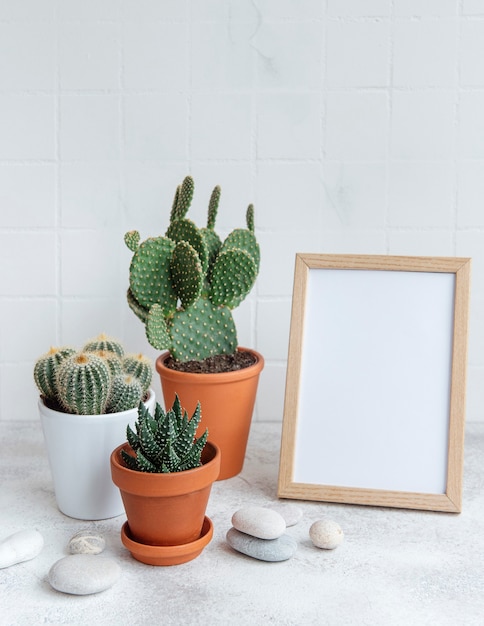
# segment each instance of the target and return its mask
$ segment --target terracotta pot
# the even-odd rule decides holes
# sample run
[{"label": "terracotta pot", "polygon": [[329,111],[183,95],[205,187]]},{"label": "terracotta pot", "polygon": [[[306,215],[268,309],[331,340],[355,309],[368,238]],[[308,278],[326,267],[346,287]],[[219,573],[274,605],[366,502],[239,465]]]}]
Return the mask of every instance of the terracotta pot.
[{"label": "terracotta pot", "polygon": [[155,365],[160,376],[165,405],[165,407],[171,407],[177,393],[184,408],[191,416],[200,400],[202,409],[202,418],[198,431],[199,435],[208,427],[210,440],[219,446],[222,456],[219,480],[232,477],[240,473],[243,467],[259,378],[264,365],[264,358],[257,352],[240,346],[237,350],[251,352],[257,359],[255,365],[233,372],[205,374],[180,372],[167,368],[164,363],[170,353],[164,353],[157,358]]},{"label": "terracotta pot", "polygon": [[[202,453],[202,466],[186,471],[170,473],[149,473],[132,470],[126,467],[121,456],[122,449],[134,456],[132,448],[126,443],[116,448],[110,456],[112,481],[119,488],[128,520],[128,527],[123,533],[131,541],[146,546],[182,546],[200,539],[205,520],[205,513],[213,482],[217,479],[220,468],[220,451],[216,445],[208,441]],[[147,562],[136,553],[131,553],[139,560]]]},{"label": "terracotta pot", "polygon": [[[113,448],[126,440],[126,428],[129,423],[133,428],[138,416],[137,408],[115,413],[96,415],[84,415],[70,414],[50,409],[39,399],[39,413],[53,481],[57,505],[61,512],[70,517],[85,520],[100,520],[122,515],[124,510],[119,491],[112,483],[110,469],[109,458]],[[151,388],[145,405],[153,414],[155,403],[155,393]]]}]

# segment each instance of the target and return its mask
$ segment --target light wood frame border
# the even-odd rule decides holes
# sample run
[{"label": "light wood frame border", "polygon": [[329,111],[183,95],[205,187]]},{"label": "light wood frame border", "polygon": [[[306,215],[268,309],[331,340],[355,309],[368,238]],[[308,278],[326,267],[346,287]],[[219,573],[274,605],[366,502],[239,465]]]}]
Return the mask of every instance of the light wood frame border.
[{"label": "light wood frame border", "polygon": [[[298,254],[296,256],[284,410],[281,443],[278,485],[278,497],[285,498],[438,511],[460,513],[462,506],[462,490],[464,443],[467,348],[468,319],[471,259],[450,257],[406,257],[400,256]],[[347,269],[455,273],[454,316],[448,445],[447,481],[446,494],[434,494],[367,489],[314,484],[298,483],[293,481],[295,446],[296,438],[302,351],[302,339],[307,283],[310,269]]]}]

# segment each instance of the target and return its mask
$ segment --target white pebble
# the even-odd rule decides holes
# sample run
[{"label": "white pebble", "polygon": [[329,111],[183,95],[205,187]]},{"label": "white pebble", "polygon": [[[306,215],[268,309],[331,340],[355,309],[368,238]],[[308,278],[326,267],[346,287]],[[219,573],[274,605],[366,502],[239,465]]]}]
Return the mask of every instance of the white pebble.
[{"label": "white pebble", "polygon": [[41,552],[44,544],[43,536],[36,530],[30,529],[16,532],[0,542],[0,568],[5,568],[15,564],[33,559]]},{"label": "white pebble", "polygon": [[295,525],[302,519],[303,513],[301,508],[289,503],[281,502],[277,502],[267,506],[271,510],[273,510],[280,514],[284,519],[288,528]]},{"label": "white pebble", "polygon": [[261,506],[247,506],[236,511],[232,517],[232,524],[234,528],[242,532],[257,538],[269,540],[278,538],[284,534],[286,529],[286,523],[283,517],[277,512]]},{"label": "white pebble", "polygon": [[76,595],[87,595],[101,592],[109,588],[118,580],[121,571],[119,565],[111,559],[103,557],[85,554],[76,554],[65,557],[54,563],[49,572],[48,579],[52,587],[58,591],[69,594]]},{"label": "white pebble", "polygon": [[341,544],[344,538],[344,534],[339,524],[331,520],[324,519],[316,521],[312,524],[309,531],[309,535],[314,545],[319,548],[330,550],[335,548]]},{"label": "white pebble", "polygon": [[105,548],[106,543],[104,537],[96,533],[90,532],[87,530],[82,530],[75,534],[69,541],[68,547],[71,554],[93,554],[93,555],[101,553]]}]

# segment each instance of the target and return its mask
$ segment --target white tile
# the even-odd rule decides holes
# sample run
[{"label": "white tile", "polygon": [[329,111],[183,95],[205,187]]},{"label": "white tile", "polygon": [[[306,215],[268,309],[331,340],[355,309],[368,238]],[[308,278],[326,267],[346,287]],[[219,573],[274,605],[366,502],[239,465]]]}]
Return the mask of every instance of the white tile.
[{"label": "white tile", "polygon": [[119,123],[119,97],[115,95],[101,94],[97,95],[61,95],[60,106],[60,152],[62,160],[82,160],[86,159],[99,160],[117,159],[119,155],[120,134]]},{"label": "white tile", "polygon": [[275,89],[320,89],[322,82],[322,57],[324,30],[323,24],[315,21],[303,22],[284,21],[280,22],[267,22],[262,23],[252,41],[257,54],[257,85],[260,90]]},{"label": "white tile", "polygon": [[467,372],[467,384],[466,407],[466,418],[467,422],[472,422],[476,421],[483,422],[483,415],[482,406],[483,402],[482,397],[482,390],[484,386],[484,367],[469,366]]},{"label": "white tile", "polygon": [[37,422],[39,418],[38,408],[37,407],[39,395],[33,377],[33,364],[22,362],[20,363],[12,363],[0,365],[0,421],[26,421]]},{"label": "white tile", "polygon": [[119,36],[117,26],[111,23],[71,22],[62,25],[59,37],[59,64],[60,86],[61,90],[106,90],[119,88],[120,61],[119,42]]},{"label": "white tile", "polygon": [[120,4],[119,0],[102,0],[102,3],[98,0],[84,0],[80,2],[77,0],[62,0],[58,5],[58,12],[60,20],[85,20],[89,21],[102,20],[114,20],[119,18],[120,14]]},{"label": "white tile", "polygon": [[123,23],[123,85],[129,89],[154,89],[170,92],[186,89],[188,83],[189,71],[188,61],[190,46],[188,38],[188,29],[186,24],[182,23],[148,22],[130,22]]},{"label": "white tile", "polygon": [[458,226],[461,228],[484,228],[484,212],[483,208],[484,186],[484,160],[476,161],[469,161],[460,162],[458,170],[458,208],[457,212],[458,218]]},{"label": "white tile", "polygon": [[480,0],[463,0],[462,5],[462,14],[467,16],[478,15],[484,15],[484,3]]},{"label": "white tile", "polygon": [[50,95],[34,95],[0,94],[0,159],[13,160],[52,160],[56,157],[55,104],[55,97]]},{"label": "white tile", "polygon": [[468,257],[472,258],[472,300],[484,300],[484,231],[457,231],[455,236],[456,240],[456,256],[463,257]]},{"label": "white tile", "polygon": [[17,298],[8,300],[3,300],[0,305],[2,324],[3,329],[0,333],[0,352],[3,361],[16,362],[26,360],[33,362],[42,354],[46,353],[52,345],[56,345],[57,317],[57,301],[53,298],[31,298],[27,299]]},{"label": "white tile", "polygon": [[389,85],[390,73],[390,24],[388,20],[358,21],[328,20],[327,25],[326,80],[329,87],[382,87]]},{"label": "white tile", "polygon": [[57,0],[43,0],[40,2],[29,0],[11,0],[0,2],[0,19],[5,20],[18,20],[35,21],[33,20],[45,21],[54,20],[56,13]]},{"label": "white tile", "polygon": [[427,16],[434,17],[444,17],[457,15],[459,11],[459,0],[395,0],[394,11],[396,16],[413,17],[423,17]]},{"label": "white tile", "polygon": [[469,325],[469,340],[468,344],[469,352],[468,362],[469,366],[473,366],[484,367],[484,300],[473,300],[471,303]]},{"label": "white tile", "polygon": [[348,229],[346,230],[324,230],[322,237],[322,249],[324,253],[335,254],[386,254],[386,244],[385,233],[383,229]]},{"label": "white tile", "polygon": [[259,350],[264,356],[265,360],[283,360],[287,358],[291,312],[291,298],[265,301],[261,299],[258,303],[257,322],[257,345]]},{"label": "white tile", "polygon": [[286,373],[286,364],[275,364],[266,362],[263,371],[261,372],[257,396],[256,408],[258,421],[265,421],[282,422],[284,407],[284,397]]},{"label": "white tile", "polygon": [[108,297],[116,296],[126,292],[129,263],[124,266],[120,263],[121,252],[124,252],[123,234],[118,228],[105,230],[80,230],[64,231],[61,236],[61,292],[63,296]]},{"label": "white tile", "polygon": [[258,167],[258,174],[256,191],[257,222],[260,229],[278,232],[308,229],[314,231],[322,228],[321,214],[323,183],[319,164],[315,163],[260,163]]},{"label": "white tile", "polygon": [[[61,335],[60,340],[63,345],[71,345],[80,349],[89,339],[103,333],[122,340],[122,323],[124,315],[124,309],[129,307],[122,293],[113,298],[100,298],[92,297],[80,299],[76,297],[72,299],[67,297],[62,300],[61,315]],[[132,323],[136,323],[135,316]]]},{"label": "white tile", "polygon": [[451,229],[445,230],[429,230],[425,231],[412,229],[413,230],[389,230],[388,235],[388,253],[394,255],[439,256],[454,256],[454,248],[453,237]]},{"label": "white tile", "polygon": [[257,285],[258,296],[265,297],[270,296],[287,297],[292,295],[294,278],[294,273],[296,253],[322,253],[322,234],[318,229],[294,230],[287,232],[262,232],[257,236],[261,250],[261,261],[260,272]]},{"label": "white tile", "polygon": [[394,91],[393,96],[391,150],[391,156],[397,159],[438,160],[452,158],[454,141],[455,103],[455,93],[451,90],[439,90],[431,91],[417,90],[412,92],[402,91]]},{"label": "white tile", "polygon": [[187,104],[186,97],[175,93],[166,95],[154,94],[125,95],[124,100],[124,153],[127,159],[155,160],[178,160],[185,159],[187,155],[186,135],[187,131]]},{"label": "white tile", "polygon": [[350,18],[361,17],[389,17],[391,14],[391,0],[328,0],[328,15],[332,17],[346,17]]},{"label": "white tile", "polygon": [[482,113],[484,110],[484,92],[478,91],[472,92],[464,92],[460,94],[460,100],[458,110],[458,153],[462,158],[477,159],[484,159],[484,117]]},{"label": "white tile", "polygon": [[409,162],[392,162],[389,167],[389,201],[388,220],[390,227],[439,228],[450,228],[453,224],[453,208],[455,200],[455,175],[453,163]]},{"label": "white tile", "polygon": [[49,231],[31,232],[27,231],[7,232],[0,231],[0,282],[2,296],[48,296],[56,294],[56,263],[57,257],[56,253],[57,247],[55,234]]},{"label": "white tile", "polygon": [[56,221],[56,169],[54,164],[34,164],[26,163],[12,164],[0,163],[0,204],[1,210],[0,227],[7,228],[54,228]]},{"label": "white tile", "polygon": [[259,158],[284,158],[299,159],[310,158],[315,159],[319,158],[321,149],[321,135],[322,125],[321,98],[319,94],[293,94],[261,94],[257,103],[257,154]]},{"label": "white tile", "polygon": [[119,166],[114,162],[93,162],[62,163],[60,170],[60,188],[61,222],[62,226],[68,228],[105,228],[114,222],[119,223],[123,214],[121,200]]},{"label": "white tile", "polygon": [[323,212],[323,222],[325,228],[342,228],[346,227],[359,228],[384,228],[385,220],[387,177],[387,166],[383,163],[328,162],[324,164],[323,172],[324,186],[325,190]]},{"label": "white tile", "polygon": [[0,22],[0,84],[3,90],[53,90],[56,86],[56,34],[54,24],[50,22]]},{"label": "white tile", "polygon": [[399,87],[446,87],[454,86],[457,82],[457,52],[458,24],[456,19],[443,19],[439,20],[424,19],[420,20],[397,20],[394,29],[393,76],[393,85]]},{"label": "white tile", "polygon": [[[484,55],[484,20],[471,20],[473,21],[462,20],[461,28],[460,49],[460,63],[459,65],[460,79],[461,86],[484,87],[484,70],[483,65],[480,61]],[[484,2],[482,5],[484,14]]]},{"label": "white tile", "polygon": [[[277,19],[308,20],[322,18],[324,14],[324,4],[319,0],[299,0],[295,3],[294,0],[257,0],[256,6],[260,13],[260,16],[264,19]],[[221,1],[225,4],[230,4],[223,0]],[[247,4],[254,4],[248,2]]]},{"label": "white tile", "polygon": [[323,134],[324,153],[326,158],[337,160],[382,160],[387,157],[388,149],[389,117],[389,102],[386,93],[379,93],[329,92],[327,96],[326,116]]},{"label": "white tile", "polygon": [[213,89],[236,90],[250,89],[254,83],[254,57],[255,53],[252,40],[252,36],[258,24],[237,24],[221,22],[207,23],[194,22],[191,28],[191,77],[193,89]]},{"label": "white tile", "polygon": [[217,94],[203,95],[193,95],[192,102],[191,131],[191,156],[196,159],[208,159],[212,158],[223,159],[249,159],[251,143],[251,99],[249,95],[241,94]]},{"label": "white tile", "polygon": [[162,20],[166,21],[187,19],[187,0],[164,0],[161,2],[158,0],[119,0],[121,16],[127,21],[147,21]]},{"label": "white tile", "polygon": [[138,230],[143,238],[164,234],[168,226],[172,203],[176,189],[188,172],[186,167],[182,164],[171,163],[167,161],[125,161],[123,168],[123,175],[125,223],[126,230]]}]

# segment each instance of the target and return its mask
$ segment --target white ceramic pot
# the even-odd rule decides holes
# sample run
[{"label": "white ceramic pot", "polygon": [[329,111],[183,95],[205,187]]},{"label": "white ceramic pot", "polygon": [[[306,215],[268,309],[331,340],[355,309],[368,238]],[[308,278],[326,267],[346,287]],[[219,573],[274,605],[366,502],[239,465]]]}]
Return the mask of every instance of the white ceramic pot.
[{"label": "white ceramic pot", "polygon": [[[126,428],[129,423],[133,427],[138,415],[136,408],[116,413],[100,415],[74,415],[51,410],[39,399],[39,412],[51,470],[57,504],[61,512],[70,517],[85,520],[108,519],[125,513],[119,490],[111,480],[110,455],[112,450],[126,441]],[[155,404],[155,392],[150,388],[148,400],[144,403],[153,414]]]}]

